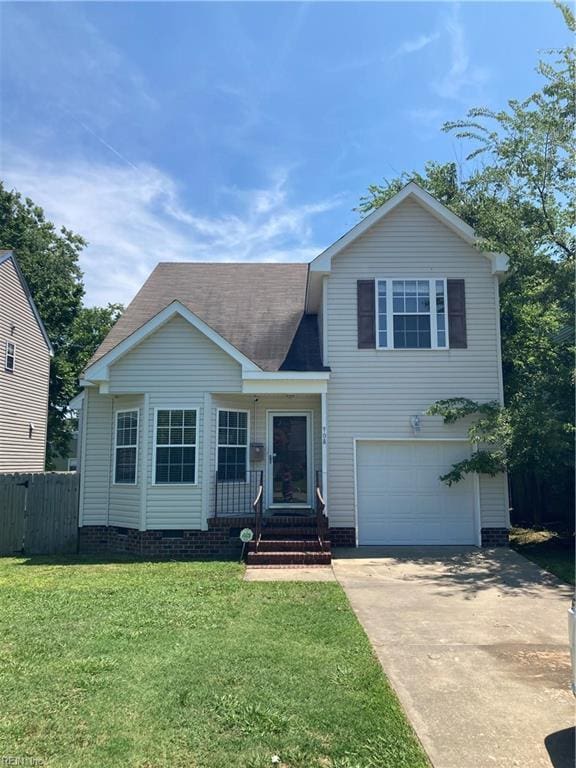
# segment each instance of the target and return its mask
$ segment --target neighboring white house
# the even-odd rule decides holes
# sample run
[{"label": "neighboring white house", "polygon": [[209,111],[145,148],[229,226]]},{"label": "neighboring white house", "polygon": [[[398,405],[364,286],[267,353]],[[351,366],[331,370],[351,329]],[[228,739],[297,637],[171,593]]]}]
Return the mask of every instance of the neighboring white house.
[{"label": "neighboring white house", "polygon": [[24,472],[43,471],[45,464],[50,358],[52,354],[52,347],[14,254],[10,251],[0,251],[0,472]]},{"label": "neighboring white house", "polygon": [[144,552],[218,552],[250,518],[253,495],[262,479],[266,514],[304,515],[314,507],[317,487],[323,491],[333,544],[505,544],[509,523],[506,477],[472,476],[449,488],[438,479],[454,462],[470,454],[466,422],[448,426],[424,412],[437,399],[462,396],[481,401],[502,400],[498,285],[507,268],[506,256],[477,251],[473,229],[412,182],[386,204],[372,213],[309,264],[252,264],[160,263],[93,357],[82,379],[80,525],[85,546],[117,547]]}]

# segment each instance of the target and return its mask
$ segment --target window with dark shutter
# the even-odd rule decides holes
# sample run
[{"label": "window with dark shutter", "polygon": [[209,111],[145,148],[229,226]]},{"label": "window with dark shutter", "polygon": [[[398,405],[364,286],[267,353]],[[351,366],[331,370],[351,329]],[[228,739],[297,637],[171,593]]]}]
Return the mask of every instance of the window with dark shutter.
[{"label": "window with dark shutter", "polygon": [[357,280],[357,326],[358,348],[363,349],[372,348],[376,348],[375,313],[375,284],[374,280]]},{"label": "window with dark shutter", "polygon": [[467,348],[466,300],[465,299],[465,281],[462,279],[448,279],[447,284],[448,320],[449,332],[449,342],[450,348]]}]

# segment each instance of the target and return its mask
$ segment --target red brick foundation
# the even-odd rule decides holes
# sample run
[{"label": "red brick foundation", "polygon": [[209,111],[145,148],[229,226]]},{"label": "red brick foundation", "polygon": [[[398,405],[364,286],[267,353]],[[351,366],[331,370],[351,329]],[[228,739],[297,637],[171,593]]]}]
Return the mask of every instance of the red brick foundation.
[{"label": "red brick foundation", "polygon": [[[145,557],[164,558],[239,557],[242,549],[238,534],[243,527],[254,528],[254,519],[250,517],[228,518],[210,518],[207,531],[191,530],[174,531],[164,530],[153,530],[143,531],[112,526],[84,526],[79,529],[79,552],[84,553],[114,553],[131,554]],[[331,527],[328,532],[332,547],[356,547],[356,533],[353,527],[342,528]],[[483,528],[481,532],[482,536],[482,547],[490,548],[508,546],[508,528]],[[302,519],[296,517],[289,520],[295,526],[302,525]]]},{"label": "red brick foundation", "polygon": [[[208,519],[208,531],[192,530],[171,531],[167,530],[154,530],[142,531],[114,526],[84,526],[79,529],[79,552],[84,553],[100,554],[107,553],[129,554],[146,557],[174,558],[213,557],[239,557],[242,549],[239,539],[240,530],[245,527],[254,528],[254,517],[223,517]],[[329,528],[329,538],[333,546],[355,547],[355,528]],[[283,525],[298,527],[302,526],[302,517],[281,517]]]},{"label": "red brick foundation", "polygon": [[351,527],[344,528],[338,527],[330,527],[328,539],[329,538],[333,547],[356,547],[356,533],[355,528]]},{"label": "red brick foundation", "polygon": [[195,530],[172,531],[168,530],[155,530],[141,531],[134,529],[111,526],[84,526],[79,529],[79,552],[88,554],[113,553],[138,555],[143,557],[164,558],[238,557],[241,553],[242,545],[239,539],[240,530],[245,527],[253,527],[255,520],[251,517],[245,518],[227,518],[209,519],[207,531]]}]

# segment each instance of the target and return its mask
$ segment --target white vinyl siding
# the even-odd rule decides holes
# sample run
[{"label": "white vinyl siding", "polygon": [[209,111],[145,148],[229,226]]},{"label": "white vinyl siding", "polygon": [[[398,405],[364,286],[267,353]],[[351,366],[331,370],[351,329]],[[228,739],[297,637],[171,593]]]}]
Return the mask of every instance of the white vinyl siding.
[{"label": "white vinyl siding", "polygon": [[[146,485],[143,500],[144,524],[147,529],[200,529],[203,525],[203,493],[208,493],[208,486],[204,491],[203,480],[207,471],[210,487],[215,473],[213,452],[205,471],[204,453],[205,425],[204,398],[206,392],[237,393],[241,391],[241,366],[181,317],[175,317],[119,360],[110,368],[110,391],[119,402],[128,393],[148,393],[148,408],[141,411],[140,432],[147,430],[148,439],[146,451],[140,451],[138,489],[144,481]],[[155,411],[159,408],[197,409],[196,484],[154,484],[154,429]],[[140,496],[140,490],[135,496],[132,519],[136,521],[133,527],[138,527]],[[206,430],[212,435],[214,425],[207,422]]]},{"label": "white vinyl siding", "polygon": [[[407,200],[332,260],[332,271],[328,278],[328,360],[331,370],[327,399],[328,429],[328,509],[331,526],[355,526],[353,438],[414,438],[410,423],[411,415],[420,415],[422,438],[466,437],[466,422],[445,426],[440,418],[422,415],[430,404],[439,399],[462,396],[481,401],[500,399],[498,367],[496,279],[491,273],[491,262],[414,201]],[[357,280],[377,279],[383,275],[390,279],[437,277],[465,280],[468,344],[468,349],[405,349],[397,354],[357,347]],[[504,526],[508,523],[504,495],[490,509],[490,524]]]},{"label": "white vinyl siding", "polygon": [[[12,260],[8,259],[0,264],[0,339],[2,359],[0,366],[0,472],[30,472],[45,470],[45,460],[50,356],[48,348]],[[5,370],[7,342],[15,345],[16,356],[14,371]],[[35,426],[30,430],[30,423]]]},{"label": "white vinyl siding", "polygon": [[[480,502],[482,515],[482,526],[488,528],[499,528],[509,526],[508,493],[507,478],[507,474],[500,474],[493,477],[486,475],[479,475]],[[506,511],[503,517],[503,507]]]},{"label": "white vinyl siding", "polygon": [[[168,322],[113,365],[110,370],[110,394],[102,395],[89,387],[86,444],[86,488],[83,493],[84,525],[115,525],[139,528],[141,517],[143,526],[149,529],[200,529],[204,523],[202,515],[204,464],[203,458],[204,412],[204,397],[206,392],[239,392],[241,388],[241,366],[182,318],[177,317]],[[197,410],[197,429],[196,484],[154,484],[154,427],[155,411],[159,408],[184,408]],[[112,485],[113,449],[113,409],[140,408],[138,476],[136,486]],[[209,484],[215,471],[212,458],[208,473]],[[107,419],[102,418],[105,410],[109,413]]]},{"label": "white vinyl siding", "polygon": [[205,391],[241,392],[241,370],[240,365],[182,317],[176,316],[110,367],[110,392],[115,394],[138,393],[146,391],[155,396],[177,394],[181,393],[198,397]]},{"label": "white vinyl siding", "polygon": [[113,399],[106,395],[99,395],[92,387],[85,390],[83,405],[84,424],[86,432],[85,449],[81,469],[82,474],[81,523],[85,525],[107,525],[109,511],[111,476],[113,429]]}]

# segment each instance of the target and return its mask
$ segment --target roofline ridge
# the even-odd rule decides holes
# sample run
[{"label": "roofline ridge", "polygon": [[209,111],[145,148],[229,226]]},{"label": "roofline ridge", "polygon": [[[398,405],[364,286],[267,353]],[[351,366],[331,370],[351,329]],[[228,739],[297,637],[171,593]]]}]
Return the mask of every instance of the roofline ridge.
[{"label": "roofline ridge", "polygon": [[233,261],[215,261],[183,260],[181,261],[160,261],[156,263],[156,266],[165,265],[184,265],[189,266],[193,265],[212,266],[308,266],[310,262],[300,261],[289,261],[283,262],[269,261],[253,261],[249,262]]}]

